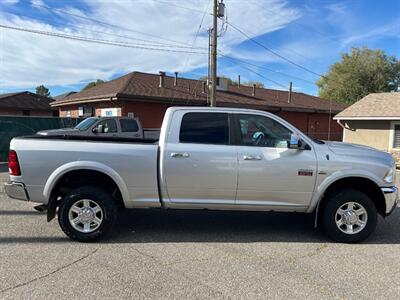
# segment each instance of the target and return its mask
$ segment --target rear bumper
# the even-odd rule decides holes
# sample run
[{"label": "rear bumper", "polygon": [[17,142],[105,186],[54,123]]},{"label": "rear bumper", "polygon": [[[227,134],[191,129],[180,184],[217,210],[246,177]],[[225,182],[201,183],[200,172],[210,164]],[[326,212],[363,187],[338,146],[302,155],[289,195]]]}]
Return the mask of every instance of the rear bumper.
[{"label": "rear bumper", "polygon": [[11,182],[9,183],[5,183],[4,186],[6,194],[11,198],[20,200],[29,201],[29,197],[24,184],[23,183],[15,182]]},{"label": "rear bumper", "polygon": [[395,187],[383,187],[381,189],[385,199],[386,209],[385,213],[387,215],[391,214],[396,207],[397,207],[398,199],[398,189]]}]

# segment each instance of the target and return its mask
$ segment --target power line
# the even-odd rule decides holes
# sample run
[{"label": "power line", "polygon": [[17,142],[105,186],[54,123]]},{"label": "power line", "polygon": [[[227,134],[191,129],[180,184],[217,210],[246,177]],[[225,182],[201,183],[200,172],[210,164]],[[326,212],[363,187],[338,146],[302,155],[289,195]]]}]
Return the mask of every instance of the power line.
[{"label": "power line", "polygon": [[230,56],[220,53],[219,52],[220,57],[221,55],[222,57],[232,61],[235,61],[248,65],[261,69],[262,69],[275,73],[288,77],[301,81],[314,85],[316,85],[315,82],[310,81],[296,76],[292,75],[279,71],[275,70],[262,66],[257,65],[246,61],[245,60]]},{"label": "power line", "polygon": [[[204,19],[207,13],[208,7],[210,3],[211,0],[209,0],[206,6],[201,19],[200,24],[196,31],[194,38],[191,44],[191,47],[194,47],[195,44],[198,36],[202,27],[202,25],[204,21]],[[184,74],[191,54],[189,53],[186,58],[183,68],[183,72]],[[176,94],[176,90],[175,90],[172,98],[170,104],[172,104],[175,98]],[[197,86],[197,81],[194,88],[194,93]],[[186,104],[188,104],[189,100],[188,100]],[[154,1],[156,0],[152,0]],[[158,0],[157,2],[159,2]]]},{"label": "power line", "polygon": [[[175,44],[165,43],[152,40],[149,40],[137,38],[131,36],[118,34],[109,32],[90,29],[85,27],[76,25],[77,24],[72,24],[72,27],[78,29],[89,32],[100,34],[119,37],[131,40],[143,42],[147,44],[142,44],[145,45],[159,47],[171,47],[184,48],[188,48],[186,49],[193,48],[190,46],[183,46]],[[22,17],[26,17],[24,15],[12,13],[15,15]],[[203,50],[204,50],[208,48],[203,48]],[[56,13],[52,12],[50,12],[54,14]],[[202,49],[200,48],[195,48],[198,49]]]},{"label": "power line", "polygon": [[[206,6],[203,14],[202,17],[200,24],[197,30],[194,38],[192,44],[192,46],[194,46],[196,42],[204,21],[205,17],[207,13],[208,8],[211,1],[212,0],[209,0]],[[187,58],[185,61],[184,67],[183,69],[185,72],[187,64],[190,58],[191,54],[188,54]],[[195,92],[197,87],[197,85],[199,81],[197,81],[195,85],[193,90],[195,94]],[[188,102],[187,103],[188,105]]]},{"label": "power line", "polygon": [[[76,25],[77,24],[72,24],[72,27],[86,31],[106,35],[119,37],[131,40],[145,42],[147,46],[164,47],[173,47],[182,48],[193,49],[193,46],[182,46],[174,44],[159,42],[158,41],[142,39],[126,35],[124,35],[108,32],[90,29],[85,27]],[[16,15],[21,17],[25,17],[24,15],[13,13],[13,15]],[[57,15],[56,13],[50,10],[49,11],[49,12],[55,15]],[[203,50],[207,49],[208,48],[203,48]],[[202,49],[200,48],[195,48],[198,49]]]},{"label": "power line", "polygon": [[287,86],[283,84],[269,78],[252,69],[245,66],[241,65],[238,64],[238,66],[251,72],[262,78],[275,84],[276,85],[281,87],[287,90]]},{"label": "power line", "polygon": [[[146,44],[136,43],[134,44],[137,45],[155,47],[170,47],[175,48],[190,49],[204,50],[208,49],[206,47],[202,48],[198,47],[194,48],[193,46],[184,46],[173,44],[162,43],[155,41],[136,38],[130,36],[117,34],[108,32],[90,29],[89,29],[85,27],[75,25],[71,25],[75,28],[80,29],[84,31],[101,34],[112,36],[120,37],[131,40],[144,42]],[[115,41],[113,42],[122,43],[127,43],[124,41]],[[13,14],[18,16],[23,17],[23,15],[17,14]]]},{"label": "power line", "polygon": [[137,44],[131,44],[124,42],[119,42],[107,40],[90,38],[80,36],[50,32],[38,30],[24,28],[4,25],[0,23],[0,28],[10,29],[18,31],[31,33],[67,39],[78,41],[82,41],[87,42],[107,45],[130,48],[150,50],[157,51],[166,52],[185,53],[204,54],[208,54],[205,52],[191,51],[187,50],[167,49],[158,48],[152,47],[148,47],[143,45]]},{"label": "power line", "polygon": [[203,11],[201,10],[196,9],[187,7],[186,6],[182,6],[174,3],[158,0],[153,0],[151,1],[156,2],[170,6],[176,7],[179,8],[190,11],[199,13],[203,14]]},{"label": "power line", "polygon": [[297,63],[291,60],[271,49],[266,46],[250,36],[242,30],[235,25],[229,22],[228,23],[229,25],[237,31],[243,35],[254,43],[265,49],[267,51],[287,62],[303,70],[320,77],[324,77],[323,75],[313,71],[312,70]]},{"label": "power line", "polygon": [[190,49],[205,50],[208,48],[204,47],[203,48],[197,47],[195,48],[191,46],[182,46],[174,44],[161,43],[157,42],[153,43],[150,43],[154,41],[149,40],[139,39],[124,35],[115,34],[102,31],[93,30],[82,27],[77,26],[73,26],[89,32],[91,32],[98,33],[107,35],[120,37],[132,40],[135,40],[145,42],[145,44],[137,44],[140,45],[148,46],[161,47],[168,47],[186,49]]},{"label": "power line", "polygon": [[[122,30],[131,32],[143,35],[155,37],[155,38],[174,43],[178,44],[185,45],[184,43],[177,41],[169,39],[164,38],[159,36],[143,32],[135,30],[118,25],[102,21],[92,18],[80,15],[75,14],[65,10],[58,8],[52,8],[46,5],[43,5],[39,3],[35,3],[34,6],[43,8],[50,11],[55,11],[74,17],[91,21],[96,23],[121,29]],[[23,1],[27,3],[28,3],[27,0],[21,0]]]}]

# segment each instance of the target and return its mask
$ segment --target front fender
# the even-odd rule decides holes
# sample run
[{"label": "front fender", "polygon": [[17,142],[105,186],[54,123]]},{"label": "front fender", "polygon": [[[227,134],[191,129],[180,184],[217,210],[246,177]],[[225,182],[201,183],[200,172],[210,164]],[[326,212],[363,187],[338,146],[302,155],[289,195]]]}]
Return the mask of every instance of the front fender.
[{"label": "front fender", "polygon": [[311,213],[315,211],[318,207],[318,205],[323,197],[325,192],[328,188],[330,186],[335,182],[341,179],[352,177],[355,177],[368,179],[374,182],[379,186],[383,185],[382,179],[377,176],[373,173],[362,169],[349,169],[347,170],[343,170],[337,171],[331,174],[321,181],[316,188],[314,193],[309,207],[307,212]]},{"label": "front fender", "polygon": [[46,182],[43,193],[44,196],[47,201],[50,201],[51,193],[53,189],[61,177],[71,171],[82,170],[90,170],[97,171],[103,173],[113,179],[120,191],[122,197],[125,204],[129,201],[129,192],[127,187],[124,181],[120,175],[114,170],[108,166],[104,164],[98,162],[90,161],[75,161],[63,165],[57,168],[49,177]]}]

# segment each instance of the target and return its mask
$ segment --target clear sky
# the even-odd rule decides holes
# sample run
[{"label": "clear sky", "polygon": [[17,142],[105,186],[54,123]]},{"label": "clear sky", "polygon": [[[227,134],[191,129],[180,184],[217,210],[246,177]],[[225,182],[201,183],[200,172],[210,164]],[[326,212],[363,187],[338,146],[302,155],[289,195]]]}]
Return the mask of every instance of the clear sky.
[{"label": "clear sky", "polygon": [[[72,90],[78,91],[88,82],[98,79],[109,80],[131,71],[156,72],[161,70],[170,73],[178,71],[181,76],[196,78],[207,74],[207,56],[208,36],[207,31],[211,23],[211,0],[4,0],[0,0],[0,25],[98,40],[121,44],[128,47],[91,43],[19,31],[0,27],[0,93],[24,90],[34,91],[35,86],[45,84],[53,96]],[[323,74],[329,70],[329,66],[340,59],[340,55],[353,47],[366,46],[373,49],[382,49],[389,55],[400,57],[400,0],[349,0],[345,1],[311,0],[225,0],[228,20],[226,31],[219,39],[218,74],[236,78],[240,73],[242,81],[255,80],[263,82],[266,87],[282,89],[292,81],[295,90],[313,94],[318,92],[315,82],[319,77],[312,73]],[[256,44],[234,28],[238,28],[257,41],[281,56],[311,71],[307,71],[284,60]],[[227,55],[241,60],[232,61],[221,55]]]}]

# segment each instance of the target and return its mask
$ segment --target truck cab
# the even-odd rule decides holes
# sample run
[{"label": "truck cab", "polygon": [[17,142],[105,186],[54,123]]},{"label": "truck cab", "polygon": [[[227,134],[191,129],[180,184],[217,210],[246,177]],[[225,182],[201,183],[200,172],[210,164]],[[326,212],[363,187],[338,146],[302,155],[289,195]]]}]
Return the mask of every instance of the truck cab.
[{"label": "truck cab", "polygon": [[137,118],[123,117],[90,117],[85,119],[73,128],[60,129],[40,131],[36,134],[48,136],[64,135],[87,136],[112,137],[132,138],[143,139],[143,129],[140,122]]}]

